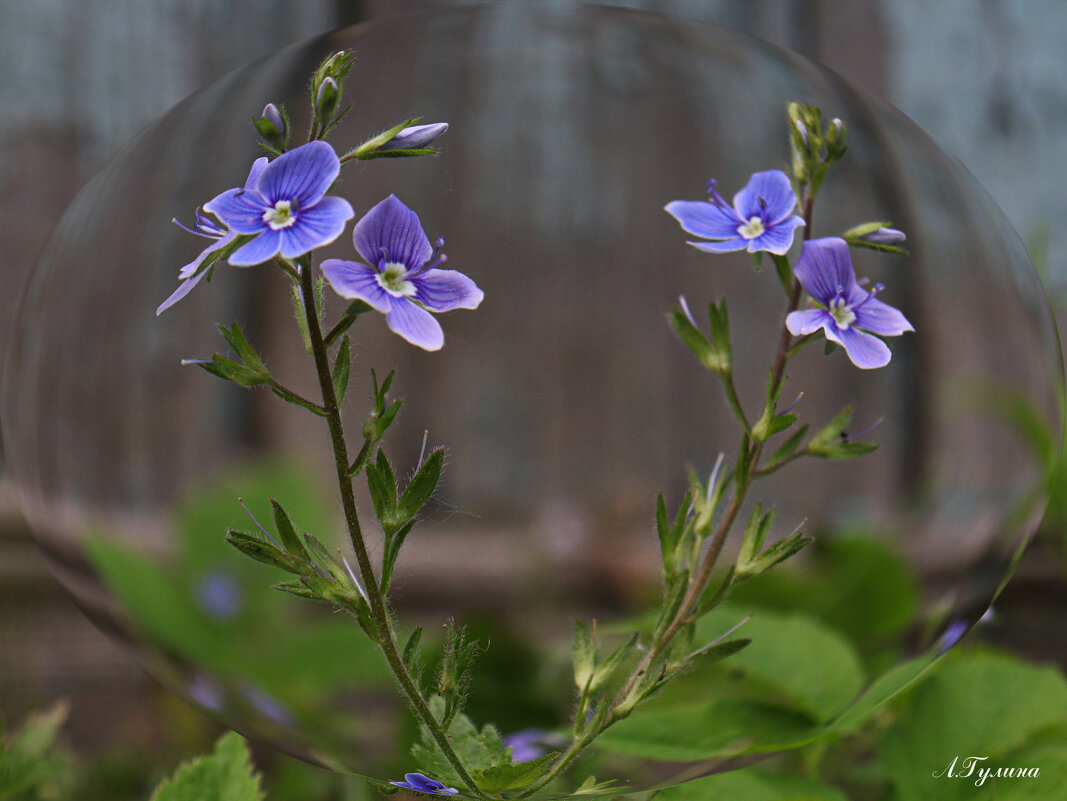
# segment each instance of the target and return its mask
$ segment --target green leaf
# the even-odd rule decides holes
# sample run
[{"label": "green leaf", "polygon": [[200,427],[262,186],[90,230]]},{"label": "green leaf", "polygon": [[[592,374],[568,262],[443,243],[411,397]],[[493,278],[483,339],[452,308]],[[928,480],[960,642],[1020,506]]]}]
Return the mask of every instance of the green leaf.
[{"label": "green leaf", "polygon": [[809,430],[809,425],[805,424],[790,436],[772,455],[769,464],[772,465],[792,455],[796,450],[802,440]]},{"label": "green leaf", "polygon": [[269,383],[271,379],[269,372],[258,371],[217,354],[213,354],[211,361],[196,361],[197,366],[214,375],[246,388]]},{"label": "green leaf", "polygon": [[246,555],[260,562],[280,568],[288,572],[303,576],[310,576],[315,575],[314,569],[308,562],[284,552],[272,544],[264,541],[257,536],[231,529],[227,532],[226,540],[232,545]]},{"label": "green leaf", "polygon": [[414,669],[417,663],[419,654],[418,648],[423,630],[421,626],[416,626],[408,638],[404,646],[402,654],[402,660],[405,665],[410,670]]},{"label": "green leaf", "polygon": [[278,501],[270,498],[276,530],[286,551],[295,556],[308,560],[310,556],[295,529],[290,519]]},{"label": "green leaf", "polygon": [[67,797],[67,789],[63,785],[69,773],[65,760],[54,748],[56,737],[68,714],[68,705],[62,701],[56,703],[46,711],[33,714],[26,721],[20,730],[5,737],[0,726],[0,799],[13,799],[24,800]]},{"label": "green leaf", "polygon": [[229,733],[219,740],[212,754],[195,760],[180,767],[173,777],[163,782],[151,796],[151,801],[263,801],[264,795],[260,787],[259,777],[253,772],[245,740],[235,733]]},{"label": "green leaf", "polygon": [[682,309],[676,309],[668,314],[668,321],[672,329],[679,338],[694,354],[703,365],[714,372],[723,374],[729,370],[729,362],[725,361],[719,350],[692,322]]},{"label": "green leaf", "polygon": [[480,790],[487,792],[499,792],[511,790],[520,790],[529,786],[546,774],[559,754],[551,753],[537,759],[521,763],[514,763],[498,765],[473,772],[472,777]]},{"label": "green leaf", "polygon": [[395,478],[392,468],[383,450],[379,448],[375,462],[368,462],[366,469],[367,481],[376,515],[388,535],[394,533],[397,526],[397,490]]},{"label": "green leaf", "polygon": [[616,648],[596,669],[589,684],[589,692],[594,691],[605,684],[624,661],[634,653],[639,634],[635,632],[628,640]]},{"label": "green leaf", "polygon": [[332,372],[332,382],[335,395],[338,405],[342,403],[348,385],[350,374],[350,362],[351,362],[349,337],[345,335],[342,339],[335,360]]},{"label": "green leaf", "polygon": [[848,801],[847,796],[835,788],[810,779],[795,775],[766,773],[751,768],[717,774],[663,790],[656,797],[658,801]]},{"label": "green leaf", "polygon": [[649,706],[639,708],[629,717],[614,725],[598,738],[597,745],[607,751],[660,760],[690,762],[721,756],[731,756],[752,753],[766,753],[800,746],[818,737],[822,729],[804,715],[753,702],[718,698],[713,698],[667,708],[660,707],[658,701]]},{"label": "green leaf", "polygon": [[869,715],[924,678],[931,669],[938,661],[939,655],[933,650],[895,666],[888,670],[880,676],[836,719],[830,724],[829,731],[850,731],[866,720]]},{"label": "green leaf", "polygon": [[294,308],[294,313],[306,352],[310,355],[313,355],[313,349],[307,320],[305,316],[300,285],[294,283],[291,287],[291,291]]},{"label": "green leaf", "polygon": [[592,632],[584,622],[576,619],[572,652],[572,660],[574,677],[578,690],[584,693],[594,673],[596,660],[596,646]]},{"label": "green leaf", "polygon": [[826,426],[815,435],[808,443],[807,452],[816,457],[838,460],[844,460],[862,457],[874,451],[877,447],[875,443],[854,442],[849,440],[846,429],[853,415],[854,409],[851,405],[846,407]]},{"label": "green leaf", "polygon": [[[511,759],[503,745],[499,732],[492,724],[486,724],[480,731],[464,714],[457,714],[448,732],[448,738],[453,749],[471,771],[487,770],[496,766],[511,764]],[[424,725],[420,727],[420,742],[412,748],[412,754],[420,768],[446,783],[457,787],[462,785],[451,764],[439,751],[436,742]],[[434,696],[430,701],[430,708],[436,719],[440,720],[445,714],[445,701],[439,696]]]},{"label": "green leaf", "polygon": [[230,329],[221,324],[217,326],[218,330],[247,367],[270,378],[270,372],[255,349],[249,344],[239,324],[235,322]]},{"label": "green leaf", "polygon": [[[945,770],[957,757],[986,756],[985,767],[1021,767],[1003,760],[1048,728],[1067,725],[1067,682],[1057,668],[1027,664],[1013,657],[989,654],[959,658],[949,662],[917,689],[913,702],[884,735],[878,759],[896,787],[900,797],[920,801],[946,798],[948,785],[965,783],[931,779],[931,772]],[[996,789],[1023,784],[1016,792],[1025,791],[1027,780],[996,781]]]},{"label": "green leaf", "polygon": [[397,512],[397,516],[404,521],[410,520],[421,511],[437,487],[442,470],[444,455],[444,448],[439,448],[434,450],[422,464],[404,491],[399,501]]}]

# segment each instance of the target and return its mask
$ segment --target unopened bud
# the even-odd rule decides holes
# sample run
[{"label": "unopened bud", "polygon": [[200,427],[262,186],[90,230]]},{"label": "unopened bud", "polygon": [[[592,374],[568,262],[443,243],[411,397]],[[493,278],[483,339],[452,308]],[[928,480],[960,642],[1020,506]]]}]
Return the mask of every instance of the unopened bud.
[{"label": "unopened bud", "polygon": [[880,228],[859,238],[865,242],[880,245],[894,245],[906,241],[906,235],[901,231],[897,229],[886,227],[880,227]]},{"label": "unopened bud", "polygon": [[435,123],[411,126],[401,130],[389,141],[377,148],[382,151],[397,150],[412,150],[426,148],[447,131],[448,123]]},{"label": "unopened bud", "polygon": [[316,96],[315,105],[316,114],[320,121],[328,121],[332,116],[337,107],[340,96],[340,88],[337,82],[331,77],[325,77],[321,83]]},{"label": "unopened bud", "polygon": [[272,103],[268,103],[264,108],[261,117],[272,124],[277,130],[284,133],[287,127],[286,123],[276,105]]},{"label": "unopened bud", "polygon": [[846,141],[847,130],[843,122],[838,118],[833,118],[827,127],[825,136],[827,147],[828,160],[832,161],[836,161],[842,157],[847,150]]}]

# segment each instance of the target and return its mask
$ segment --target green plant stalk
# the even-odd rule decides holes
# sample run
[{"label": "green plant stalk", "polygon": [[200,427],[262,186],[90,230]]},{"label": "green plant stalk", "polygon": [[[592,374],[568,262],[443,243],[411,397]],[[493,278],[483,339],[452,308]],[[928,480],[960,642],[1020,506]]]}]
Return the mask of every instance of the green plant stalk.
[{"label": "green plant stalk", "polygon": [[378,636],[378,644],[390,667],[398,684],[419,721],[427,727],[443,754],[471,793],[481,798],[489,798],[479,792],[476,784],[460,758],[455,752],[404,664],[395,642],[385,601],[375,578],[368,551],[359,523],[352,482],[349,476],[349,462],[339,407],[333,386],[327,351],[314,302],[314,290],[310,258],[300,260],[299,272],[301,296],[328,425],[344,515]]},{"label": "green plant stalk", "polygon": [[[711,543],[689,588],[671,623],[650,647],[614,699],[611,712],[597,731],[586,733],[576,738],[544,777],[517,797],[525,798],[548,784],[563,772],[569,765],[597,736],[623,717],[615,715],[615,710],[634,688],[637,683],[683,627],[692,622],[692,616],[702,597],[729,533],[745,500],[749,488],[755,479],[767,474],[758,468],[763,449],[763,443],[757,443],[751,447],[748,471],[745,476],[734,476],[735,492],[711,539]],[[784,380],[784,370],[790,356],[793,338],[784,322],[773,366],[768,398],[774,398]],[[735,391],[731,380],[723,379],[732,407],[748,433],[748,426]],[[802,201],[805,224],[804,241],[810,239],[814,197],[809,196]],[[802,288],[798,280],[794,278],[786,316],[797,309],[802,295]]]}]

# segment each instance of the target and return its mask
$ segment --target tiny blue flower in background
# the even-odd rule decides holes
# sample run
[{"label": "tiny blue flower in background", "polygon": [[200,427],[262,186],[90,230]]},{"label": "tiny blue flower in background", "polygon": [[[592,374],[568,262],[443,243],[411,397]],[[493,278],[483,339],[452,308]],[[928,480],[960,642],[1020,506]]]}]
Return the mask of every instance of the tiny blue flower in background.
[{"label": "tiny blue flower in background", "polygon": [[718,241],[688,243],[701,250],[716,253],[745,250],[751,253],[765,251],[778,255],[784,255],[791,246],[796,228],[805,224],[803,218],[794,214],[797,199],[788,178],[780,169],[754,173],[745,187],[735,195],[732,207],[715,191],[715,180],[708,182],[709,201],[672,201],[664,209],[677,219],[684,231],[704,239]]},{"label": "tiny blue flower in background", "polygon": [[209,615],[223,621],[232,619],[239,614],[244,605],[244,594],[235,575],[225,570],[213,570],[199,577],[194,588],[194,596],[198,605]]},{"label": "tiny blue flower in background", "polygon": [[961,619],[957,619],[950,624],[946,629],[939,640],[938,649],[938,654],[944,654],[956,645],[968,631],[969,627],[967,621]]},{"label": "tiny blue flower in background", "polygon": [[380,151],[418,149],[427,147],[448,130],[448,123],[444,122],[412,126],[402,129],[389,141],[377,149]]},{"label": "tiny blue flower in background", "polygon": [[356,225],[353,232],[355,248],[368,264],[329,258],[320,266],[331,286],[342,298],[361,300],[385,315],[388,328],[411,343],[428,351],[441,349],[445,337],[440,325],[430,312],[445,312],[456,308],[475,309],[485,295],[470,278],[457,271],[435,268],[446,259],[430,243],[416,214],[392,194],[371,209]]},{"label": "tiny blue flower in background", "polygon": [[900,311],[876,299],[875,294],[882,289],[881,284],[869,293],[859,285],[851,262],[847,243],[836,236],[806,241],[793,272],[804,289],[821,308],[795,311],[787,315],[786,324],[792,335],[808,335],[822,328],[827,339],[844,347],[850,359],[857,367],[868,369],[885,366],[890,361],[891,353],[887,345],[872,334],[895,336],[915,329]]},{"label": "tiny blue flower in background", "polygon": [[545,755],[550,748],[562,746],[561,738],[544,729],[538,728],[527,728],[508,734],[502,738],[504,747],[512,749],[512,763],[522,763],[532,761]]},{"label": "tiny blue flower in background", "polygon": [[226,191],[205,204],[204,208],[215,215],[234,232],[255,237],[235,251],[228,259],[233,266],[250,266],[262,263],[279,254],[286,258],[296,258],[333,241],[341,234],[347,221],[355,215],[351,206],[345,199],[325,194],[340,173],[340,160],[331,146],[322,141],[314,141],[285,153],[268,163],[265,157],[256,161],[245,187]]},{"label": "tiny blue flower in background", "polygon": [[457,789],[445,786],[442,782],[432,779],[420,773],[409,773],[405,775],[405,782],[390,782],[392,785],[419,792],[428,794],[445,795],[454,795],[458,793]]}]

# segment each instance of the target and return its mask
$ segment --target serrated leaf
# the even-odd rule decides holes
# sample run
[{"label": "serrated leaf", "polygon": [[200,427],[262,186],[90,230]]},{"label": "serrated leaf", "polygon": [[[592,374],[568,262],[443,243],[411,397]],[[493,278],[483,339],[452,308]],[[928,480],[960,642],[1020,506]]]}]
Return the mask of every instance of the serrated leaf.
[{"label": "serrated leaf", "polygon": [[160,784],[151,797],[151,801],[263,801],[264,797],[258,776],[253,772],[245,740],[235,733],[229,733],[218,741],[212,754],[195,760],[180,767],[173,777]]},{"label": "serrated leaf", "polygon": [[342,402],[347,389],[350,375],[350,343],[349,338],[346,334],[342,339],[336,357],[332,373],[332,382],[335,396],[338,404]]},{"label": "serrated leaf", "polygon": [[554,752],[531,761],[498,765],[490,768],[473,772],[472,777],[480,790],[487,792],[499,792],[511,790],[520,790],[529,786],[545,775],[551,769],[552,764],[559,755]]},{"label": "serrated leaf", "polygon": [[400,519],[409,520],[420,512],[436,489],[439,481],[443,465],[444,451],[441,447],[433,451],[420,467],[405,489],[398,503],[397,514]]}]

